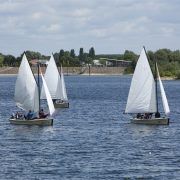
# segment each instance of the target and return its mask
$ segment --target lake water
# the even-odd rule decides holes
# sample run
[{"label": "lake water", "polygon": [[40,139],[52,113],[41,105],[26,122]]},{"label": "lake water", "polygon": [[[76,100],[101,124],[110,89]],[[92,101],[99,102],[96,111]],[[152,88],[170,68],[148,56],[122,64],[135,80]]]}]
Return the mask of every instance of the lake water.
[{"label": "lake water", "polygon": [[95,179],[134,179],[138,178],[143,179],[180,179],[180,81],[163,81],[171,109],[170,122],[169,126],[152,126],[131,124],[129,120],[130,116],[123,114],[125,107],[131,79],[131,76],[66,76],[65,78],[70,105],[70,109],[62,109],[56,113],[53,127],[23,126],[17,126],[9,124],[8,118],[12,112],[16,110],[15,104],[13,100],[14,87],[16,76],[1,76],[0,79],[0,125],[0,179],[16,179],[20,180],[31,179],[58,179],[73,179],[78,180]]}]

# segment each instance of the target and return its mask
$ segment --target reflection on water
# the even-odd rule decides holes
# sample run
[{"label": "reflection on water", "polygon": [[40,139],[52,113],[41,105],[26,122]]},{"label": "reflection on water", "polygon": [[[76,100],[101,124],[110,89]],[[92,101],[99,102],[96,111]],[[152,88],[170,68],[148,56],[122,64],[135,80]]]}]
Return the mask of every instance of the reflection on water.
[{"label": "reflection on water", "polygon": [[154,131],[158,130],[159,127],[158,126],[150,125],[151,126],[144,125],[140,125],[138,126],[135,124],[130,123],[130,126],[129,127],[133,134],[135,136],[139,138],[141,137],[150,136],[154,133]]},{"label": "reflection on water", "polygon": [[139,178],[146,179],[163,179],[167,178],[178,179],[180,176],[179,166],[180,160],[180,145],[179,141],[180,137],[179,117],[180,111],[180,81],[163,81],[169,102],[171,111],[171,122],[169,126],[151,126],[131,124],[128,115],[123,114],[125,107],[130,84],[131,76],[125,76],[101,77],[71,76],[65,77],[70,105],[70,109],[60,109],[55,115],[54,125],[51,127],[27,126],[14,126],[9,124],[8,119],[12,111],[17,111],[13,100],[14,88],[16,77],[0,76],[0,105],[1,109],[0,114],[0,119],[1,123],[0,130],[0,154],[1,167],[0,169],[1,179],[93,179],[121,179],[126,178],[135,179]]}]

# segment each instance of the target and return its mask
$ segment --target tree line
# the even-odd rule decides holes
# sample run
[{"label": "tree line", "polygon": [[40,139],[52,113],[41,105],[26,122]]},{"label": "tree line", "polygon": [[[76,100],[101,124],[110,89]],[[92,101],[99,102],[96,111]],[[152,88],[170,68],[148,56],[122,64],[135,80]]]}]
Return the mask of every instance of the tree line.
[{"label": "tree line", "polygon": [[[76,55],[74,49],[69,50],[71,51],[66,51],[62,49],[58,52],[54,53],[53,55],[58,66],[61,64],[63,65],[61,66],[71,66],[73,67],[78,66],[82,66],[86,64],[92,64],[94,59],[95,59],[95,51],[93,47],[91,47],[88,53],[86,52],[84,52],[83,48],[80,48],[79,53],[79,55]],[[24,52],[18,57],[16,57],[12,55],[2,55],[4,54],[0,53],[0,67],[6,66],[17,67],[19,66],[23,56]],[[50,58],[50,56],[46,56],[41,54],[42,53],[27,50],[25,53],[27,57],[28,60],[38,59],[49,60]]]},{"label": "tree line", "polygon": [[[180,50],[170,51],[172,50],[166,49],[160,49],[154,52],[152,51],[147,51],[147,54],[148,58],[152,71],[156,70],[155,69],[155,61],[157,62],[160,73],[160,76],[165,77],[178,77],[176,78],[180,79]],[[124,59],[129,59],[132,61],[131,66],[130,66],[124,71],[127,73],[133,73],[134,70],[139,56],[138,56],[134,53],[131,51],[125,51],[124,56],[125,54]]]},{"label": "tree line", "polygon": [[[58,66],[62,63],[62,66],[70,67],[83,66],[87,64],[93,64],[93,60],[96,59],[100,59],[100,61],[104,64],[106,64],[101,61],[106,61],[103,58],[115,59],[132,61],[131,65],[125,69],[125,73],[133,73],[134,70],[138,59],[139,55],[138,55],[132,51],[127,50],[122,54],[103,54],[97,55],[96,56],[94,47],[90,47],[89,52],[84,52],[84,48],[80,48],[78,54],[76,54],[74,49],[69,50],[71,51],[66,51],[62,49],[58,52],[56,52],[53,54],[56,62]],[[154,67],[154,64],[155,60],[157,61],[161,77],[162,76],[172,76],[180,78],[180,50],[177,50],[173,51],[169,49],[160,49],[154,52],[152,51],[147,51],[148,58],[153,71]],[[5,66],[18,67],[20,64],[22,58],[23,52],[19,57],[15,57],[12,55],[4,55],[0,53],[0,65],[1,67]],[[46,56],[41,54],[42,53],[27,50],[25,52],[28,59],[28,60],[37,59],[44,59],[49,60],[50,56]]]}]

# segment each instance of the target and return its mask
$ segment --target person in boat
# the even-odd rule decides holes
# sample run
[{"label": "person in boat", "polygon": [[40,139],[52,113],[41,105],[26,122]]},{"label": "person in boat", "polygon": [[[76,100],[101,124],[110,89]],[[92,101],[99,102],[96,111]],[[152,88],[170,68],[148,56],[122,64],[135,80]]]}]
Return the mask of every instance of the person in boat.
[{"label": "person in boat", "polygon": [[149,113],[149,119],[151,119],[153,114],[154,113]]},{"label": "person in boat", "polygon": [[145,113],[144,118],[145,119],[149,119],[149,113]]},{"label": "person in boat", "polygon": [[56,102],[54,103],[59,104],[64,102],[64,101],[60,99],[54,101]]},{"label": "person in boat", "polygon": [[47,114],[49,113],[45,114],[42,108],[39,113],[39,118],[45,118],[49,115]]},{"label": "person in boat", "polygon": [[15,115],[15,118],[18,119],[19,119],[19,112],[17,111]]},{"label": "person in boat", "polygon": [[34,114],[30,109],[27,115],[26,114],[26,119],[29,120],[33,119],[34,118]]},{"label": "person in boat", "polygon": [[13,113],[12,112],[11,119],[14,119],[15,118],[15,114]]},{"label": "person in boat", "polygon": [[19,112],[17,111],[15,115],[15,118],[18,119],[23,119],[23,115]]},{"label": "person in boat", "polygon": [[145,113],[144,118],[145,119],[151,119],[152,118],[152,114],[154,113]]},{"label": "person in boat", "polygon": [[136,117],[139,119],[143,118],[142,117],[141,113],[138,113]]},{"label": "person in boat", "polygon": [[156,112],[155,114],[155,118],[160,118],[160,116],[161,116],[159,112]]}]

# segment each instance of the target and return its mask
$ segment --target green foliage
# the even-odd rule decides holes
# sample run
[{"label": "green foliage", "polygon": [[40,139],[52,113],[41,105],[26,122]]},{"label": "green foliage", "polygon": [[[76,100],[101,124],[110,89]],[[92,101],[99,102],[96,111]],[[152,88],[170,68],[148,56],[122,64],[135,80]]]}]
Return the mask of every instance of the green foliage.
[{"label": "green foliage", "polygon": [[132,74],[133,73],[137,62],[138,57],[139,56],[134,53],[134,52],[126,50],[124,53],[123,58],[125,60],[132,61],[131,65],[130,66],[126,68],[124,73],[127,74]]},{"label": "green foliage", "polygon": [[80,63],[83,63],[84,59],[84,53],[83,48],[80,48],[79,53],[79,59]]},{"label": "green foliage", "polygon": [[0,56],[0,65],[2,68],[4,60],[4,57],[1,53]]},{"label": "green foliage", "polygon": [[59,54],[59,58],[60,57],[64,56],[64,51],[65,50],[61,49]]},{"label": "green foliage", "polygon": [[124,72],[124,74],[132,74],[134,72],[134,68],[133,70],[132,66],[130,66],[126,68]]},{"label": "green foliage", "polygon": [[172,61],[175,61],[180,63],[180,50],[177,50],[171,53],[172,59]]},{"label": "green foliage", "polygon": [[88,56],[90,55],[88,53],[84,53],[83,58],[84,63],[87,64],[91,64],[92,62],[92,58]]},{"label": "green foliage", "polygon": [[97,59],[104,58],[114,59],[123,60],[124,56],[123,54],[101,54],[99,55],[95,55],[96,60]]},{"label": "green foliage", "polygon": [[[149,63],[153,72],[154,72],[154,65],[156,59],[159,68],[160,74],[160,76],[175,77],[177,77],[178,73],[180,70],[180,50],[172,51],[168,49],[160,49],[155,52],[149,51],[147,52]],[[130,67],[126,68],[125,73],[133,73],[136,64],[136,60],[138,59],[133,59],[135,60],[132,60],[132,63]],[[124,56],[125,57],[131,59],[132,59],[132,55],[133,53],[129,51],[125,51]],[[130,56],[131,54],[131,58]],[[135,58],[135,56],[133,57]]]},{"label": "green foliage", "polygon": [[[108,59],[112,59],[125,60],[132,61],[132,63],[126,68],[125,73],[133,73],[138,59],[138,55],[131,51],[127,50],[122,54],[107,54],[95,55],[95,51],[93,47],[91,47],[88,53],[84,52],[83,48],[79,48],[79,54],[77,57],[73,48],[69,51],[65,51],[62,49],[58,52],[53,54],[56,62],[58,66],[61,64],[64,66],[80,66],[84,64],[93,64],[93,60],[95,59],[99,59],[101,64],[105,65],[107,57]],[[147,51],[147,53],[149,61],[152,71],[154,71],[154,63],[156,59],[158,64],[158,65],[161,77],[162,76],[171,76],[175,77],[180,78],[180,50],[170,51],[172,50],[166,49],[160,49],[155,52],[151,51]],[[10,55],[4,55],[0,53],[0,66],[19,66],[22,59],[23,52],[19,57],[15,58],[14,56]],[[42,55],[38,52],[30,51],[28,50],[25,52],[28,59],[28,60],[37,59],[48,59],[51,57]]]},{"label": "green foliage", "polygon": [[176,74],[177,79],[180,79],[180,72],[179,70]]},{"label": "green foliage", "polygon": [[28,60],[37,59],[41,59],[41,54],[38,52],[30,51],[26,51],[25,53]]},{"label": "green foliage", "polygon": [[75,58],[75,53],[74,49],[71,49],[70,54],[71,57],[74,58]]},{"label": "green foliage", "polygon": [[134,52],[126,50],[124,53],[124,60],[130,60],[135,61],[137,58],[138,57]]},{"label": "green foliage", "polygon": [[89,57],[93,59],[95,58],[95,51],[93,47],[91,47],[89,51]]},{"label": "green foliage", "polygon": [[168,49],[161,49],[157,50],[154,54],[155,58],[156,58],[157,62],[163,61],[167,61],[165,62],[169,61],[169,57],[171,53],[172,52]]},{"label": "green foliage", "polygon": [[62,64],[63,65],[64,60],[63,55],[64,57],[64,50],[62,48],[59,53],[59,64]]},{"label": "green foliage", "polygon": [[106,59],[99,59],[100,64],[101,64],[105,66],[106,64]]},{"label": "green foliage", "polygon": [[6,66],[15,66],[16,64],[16,58],[14,56],[10,55],[6,55],[5,57],[4,55],[4,59],[3,64]]}]

